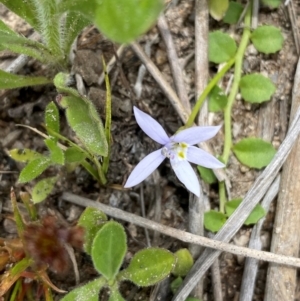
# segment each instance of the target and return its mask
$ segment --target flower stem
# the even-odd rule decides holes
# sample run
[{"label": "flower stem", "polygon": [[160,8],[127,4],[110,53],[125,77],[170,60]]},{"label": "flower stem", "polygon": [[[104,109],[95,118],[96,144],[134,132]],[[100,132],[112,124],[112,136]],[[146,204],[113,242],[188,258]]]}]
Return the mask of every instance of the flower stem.
[{"label": "flower stem", "polygon": [[225,64],[225,65],[212,79],[208,84],[202,93],[199,97],[195,105],[185,126],[187,128],[192,126],[195,121],[195,119],[203,103],[208,95],[212,89],[224,75],[231,67],[234,63],[235,61],[235,57],[231,59]]}]

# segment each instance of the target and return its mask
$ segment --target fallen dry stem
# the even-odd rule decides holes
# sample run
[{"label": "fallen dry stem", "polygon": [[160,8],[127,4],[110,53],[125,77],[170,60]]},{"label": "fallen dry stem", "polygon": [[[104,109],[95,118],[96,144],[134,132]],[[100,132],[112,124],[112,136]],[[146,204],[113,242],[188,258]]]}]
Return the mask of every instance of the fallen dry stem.
[{"label": "fallen dry stem", "polygon": [[64,200],[80,206],[97,208],[106,214],[114,218],[120,219],[151,230],[158,231],[161,233],[180,240],[187,243],[191,243],[214,249],[231,253],[237,255],[254,258],[259,260],[298,267],[300,267],[300,259],[293,257],[279,255],[268,252],[255,250],[237,246],[207,238],[207,237],[198,236],[184,231],[165,226],[160,224],[130,213],[93,201],[87,198],[81,197],[68,192],[63,192],[62,199]]}]

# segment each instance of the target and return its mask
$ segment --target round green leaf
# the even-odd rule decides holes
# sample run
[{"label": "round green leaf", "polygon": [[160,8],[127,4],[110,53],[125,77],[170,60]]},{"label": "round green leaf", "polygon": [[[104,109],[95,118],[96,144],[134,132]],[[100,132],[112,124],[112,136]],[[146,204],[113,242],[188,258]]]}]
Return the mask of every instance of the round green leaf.
[{"label": "round green leaf", "polygon": [[175,257],[172,253],[167,250],[158,248],[151,248],[142,250],[135,254],[130,263],[127,269],[123,271],[122,276],[126,279],[131,281],[135,284],[139,286],[149,286],[153,285],[157,283],[169,275],[174,267],[175,263]]},{"label": "round green leaf", "polygon": [[279,28],[272,26],[261,26],[256,29],[252,32],[251,38],[252,42],[257,50],[263,53],[267,54],[274,53],[282,49],[284,39],[282,34]]},{"label": "round green leaf", "polygon": [[38,182],[34,187],[32,193],[32,200],[34,203],[38,203],[46,199],[48,195],[52,192],[54,186],[58,178],[57,176],[54,177],[46,178]]},{"label": "round green leaf", "polygon": [[209,61],[212,62],[217,63],[217,64],[225,62],[234,57],[237,48],[235,42],[229,35],[224,33],[220,31],[215,31],[211,33],[209,33]]},{"label": "round green leaf", "polygon": [[125,255],[126,251],[127,251],[126,236],[124,229],[119,223],[113,221],[109,221],[100,229],[93,240],[91,254],[94,266],[97,271],[101,274],[108,280],[113,280],[119,271]]},{"label": "round green leaf", "polygon": [[220,230],[225,223],[226,221],[226,215],[220,212],[219,212],[212,210],[211,211],[205,212],[204,215],[204,225],[206,229],[212,232],[216,232]]},{"label": "round green leaf", "polygon": [[217,178],[216,177],[211,169],[200,166],[197,166],[198,171],[200,174],[201,178],[205,183],[212,184],[217,182]]},{"label": "round green leaf", "polygon": [[237,2],[230,1],[229,4],[228,10],[227,10],[225,15],[223,19],[223,22],[229,24],[236,24],[238,21],[244,8],[243,5]]},{"label": "round green leaf", "polygon": [[50,166],[52,162],[51,161],[49,158],[45,157],[41,157],[31,161],[24,167],[19,176],[19,178],[18,182],[21,183],[25,183],[30,181],[36,178],[37,177]]},{"label": "round green leaf", "polygon": [[282,0],[261,0],[261,2],[265,5],[270,7],[271,8],[278,8],[282,2]]},{"label": "round green leaf", "polygon": [[49,128],[54,131],[54,132],[59,133],[60,129],[59,114],[58,108],[57,107],[52,100],[47,106],[45,112],[45,124],[47,128]]},{"label": "round green leaf", "polygon": [[35,159],[43,157],[43,155],[37,152],[24,148],[26,149],[13,149],[9,151],[9,153],[10,157],[16,161],[21,162],[29,162]]},{"label": "round green leaf", "polygon": [[224,92],[220,87],[216,86],[214,86],[214,87],[209,94],[208,104],[208,108],[210,112],[218,112],[222,111],[225,107],[228,101],[227,97]]},{"label": "round green leaf", "polygon": [[276,151],[272,144],[261,139],[257,138],[245,138],[233,146],[233,151],[236,156],[241,163],[249,167],[259,169],[268,165],[271,161],[275,155]]},{"label": "round green leaf", "polygon": [[[245,225],[256,224],[260,219],[266,215],[266,213],[263,207],[259,204],[257,204],[248,217],[244,223]],[[225,209],[228,216],[231,216],[236,209],[240,204],[242,201],[241,197],[227,202],[225,205]]]},{"label": "round green leaf", "polygon": [[271,97],[276,90],[276,86],[272,83],[270,79],[260,74],[251,74],[243,76],[240,82],[240,86],[241,94],[245,101],[253,103],[262,103],[262,102],[270,100]]},{"label": "round green leaf", "polygon": [[95,208],[87,207],[81,215],[78,222],[78,225],[84,227],[85,231],[84,248],[86,252],[87,253],[91,255],[92,244],[95,237],[97,233],[101,228],[107,220],[107,216],[101,211]]},{"label": "round green leaf", "polygon": [[211,16],[216,20],[220,21],[224,16],[228,8],[229,2],[228,0],[208,0],[209,11]]},{"label": "round green leaf", "polygon": [[161,0],[99,0],[98,5],[96,10],[95,23],[106,36],[112,40],[121,43],[128,43],[132,41],[149,29],[155,22],[163,8],[163,1]]},{"label": "round green leaf", "polygon": [[178,277],[174,279],[171,283],[170,287],[173,294],[175,294],[182,284],[183,280],[181,277]]},{"label": "round green leaf", "polygon": [[180,249],[174,254],[177,260],[174,268],[172,272],[175,276],[186,276],[189,271],[193,265],[193,258],[191,254],[188,250],[189,249]]}]

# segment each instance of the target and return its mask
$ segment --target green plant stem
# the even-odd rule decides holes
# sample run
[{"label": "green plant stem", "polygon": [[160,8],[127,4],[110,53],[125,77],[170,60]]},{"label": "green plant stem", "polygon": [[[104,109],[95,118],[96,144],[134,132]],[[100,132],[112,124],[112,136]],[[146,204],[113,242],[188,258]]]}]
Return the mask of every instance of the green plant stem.
[{"label": "green plant stem", "polygon": [[223,213],[225,213],[225,204],[227,200],[226,195],[225,183],[224,181],[219,183],[219,201],[220,199],[219,204],[220,202],[219,207],[219,211]]},{"label": "green plant stem", "polygon": [[234,79],[229,96],[228,97],[228,101],[224,111],[224,121],[225,133],[224,148],[222,158],[224,163],[227,164],[230,153],[230,151],[232,144],[231,120],[231,113],[233,104],[237,94],[241,77],[242,70],[242,66],[244,54],[250,38],[251,33],[250,29],[251,15],[251,4],[250,4],[246,13],[244,21],[244,28],[243,33],[239,47],[236,55],[235,62]]},{"label": "green plant stem", "polygon": [[203,103],[210,92],[213,88],[218,82],[232,66],[233,65],[235,61],[235,57],[231,59],[230,59],[217,74],[213,77],[199,97],[191,113],[187,122],[186,123],[185,127],[191,127],[195,121],[195,119]]}]

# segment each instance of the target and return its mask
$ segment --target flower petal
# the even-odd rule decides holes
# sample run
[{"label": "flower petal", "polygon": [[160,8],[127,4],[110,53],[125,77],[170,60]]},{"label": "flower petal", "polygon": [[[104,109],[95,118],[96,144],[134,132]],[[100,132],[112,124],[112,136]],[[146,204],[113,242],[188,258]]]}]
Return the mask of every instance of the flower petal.
[{"label": "flower petal", "polygon": [[170,141],[170,139],[163,128],[162,127],[158,122],[149,115],[143,112],[136,107],[134,107],[134,114],[137,122],[140,127],[150,138],[159,143],[162,145],[164,145]]},{"label": "flower petal", "polygon": [[194,146],[189,146],[187,152],[187,160],[192,163],[208,168],[215,169],[220,168],[224,168],[225,166],[222,162],[215,158],[214,156],[199,148]]},{"label": "flower petal", "polygon": [[187,189],[199,197],[200,195],[200,185],[197,177],[193,169],[189,163],[185,160],[178,160],[174,159],[176,160],[170,160],[171,164],[171,165],[176,175],[181,182],[185,185]]},{"label": "flower petal", "polygon": [[165,158],[166,157],[162,155],[161,150],[161,149],[158,150],[153,152],[148,155],[141,161],[138,164],[133,170],[124,186],[125,188],[129,188],[134,186],[138,184],[148,177],[162,162]]},{"label": "flower petal", "polygon": [[197,127],[193,127],[183,130],[171,137],[171,140],[175,142],[184,142],[190,145],[193,145],[210,139],[216,135],[219,130],[220,130],[221,126],[195,126]]}]

